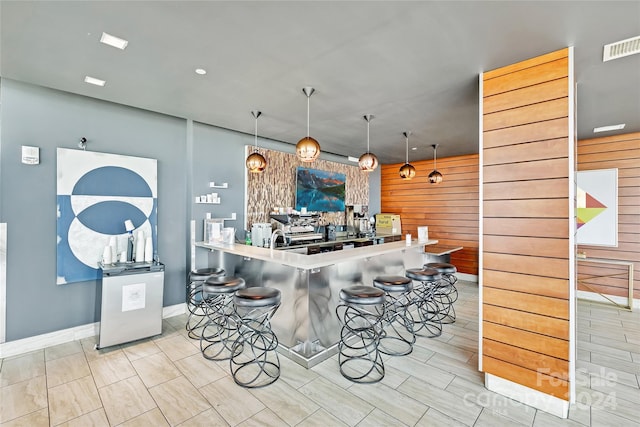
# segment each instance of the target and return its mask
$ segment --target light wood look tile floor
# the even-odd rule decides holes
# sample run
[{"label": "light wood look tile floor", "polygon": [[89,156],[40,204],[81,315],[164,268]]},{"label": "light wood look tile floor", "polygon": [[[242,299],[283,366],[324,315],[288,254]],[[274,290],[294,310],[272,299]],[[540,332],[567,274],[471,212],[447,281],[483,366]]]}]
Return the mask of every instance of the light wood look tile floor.
[{"label": "light wood look tile floor", "polygon": [[441,338],[419,338],[412,355],[385,358],[386,376],[380,383],[371,385],[353,384],[340,375],[335,357],[307,370],[281,356],[282,377],[270,387],[250,391],[236,386],[228,372],[228,363],[207,361],[201,357],[197,341],[189,340],[184,329],[185,315],[166,319],[161,336],[98,351],[94,350],[95,338],[67,343],[0,361],[0,426],[7,426],[228,426],[563,426],[637,426],[640,419],[640,314],[582,301],[578,302],[577,401],[571,408],[569,419],[563,420],[486,390],[483,385],[483,374],[477,371],[478,311],[478,291],[476,284],[459,282],[460,298],[456,304],[457,322],[445,326]]}]

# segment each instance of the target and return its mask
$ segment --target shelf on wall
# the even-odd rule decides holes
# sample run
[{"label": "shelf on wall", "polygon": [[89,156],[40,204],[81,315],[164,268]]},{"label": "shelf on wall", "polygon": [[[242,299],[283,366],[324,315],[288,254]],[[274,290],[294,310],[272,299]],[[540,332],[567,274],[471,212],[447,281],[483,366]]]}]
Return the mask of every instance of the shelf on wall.
[{"label": "shelf on wall", "polygon": [[193,203],[200,204],[219,204],[222,202],[219,200],[214,202],[208,202],[196,201]]},{"label": "shelf on wall", "polygon": [[209,187],[212,188],[228,188],[228,184],[227,182],[223,183],[216,184],[215,182],[209,182]]}]

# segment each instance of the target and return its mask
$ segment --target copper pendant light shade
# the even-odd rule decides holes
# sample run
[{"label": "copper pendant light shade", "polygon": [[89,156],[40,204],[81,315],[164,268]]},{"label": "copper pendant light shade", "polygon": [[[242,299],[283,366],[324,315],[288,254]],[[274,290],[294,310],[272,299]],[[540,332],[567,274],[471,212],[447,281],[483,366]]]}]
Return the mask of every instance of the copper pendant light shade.
[{"label": "copper pendant light shade", "polygon": [[321,150],[320,146],[317,140],[316,140],[310,136],[309,125],[310,97],[315,92],[315,88],[310,87],[303,88],[303,92],[307,97],[307,136],[301,139],[296,146],[296,153],[300,161],[305,162],[313,162],[319,157]]},{"label": "copper pendant light shade", "polygon": [[249,155],[246,160],[246,166],[251,173],[261,173],[266,169],[267,163],[265,158],[258,150],[257,140],[258,128],[257,121],[258,123],[258,118],[262,113],[254,109],[251,113],[255,119],[254,148],[254,152]]},{"label": "copper pendant light shade", "polygon": [[358,161],[358,164],[361,171],[367,172],[371,172],[376,169],[379,163],[377,158],[374,154],[370,152],[369,147],[370,138],[369,129],[370,121],[375,117],[369,114],[362,117],[367,121],[367,152],[361,155]]},{"label": "copper pendant light shade", "polygon": [[408,142],[409,136],[412,132],[402,132],[405,137],[406,149],[406,159],[404,165],[400,167],[399,172],[400,177],[405,180],[409,180],[416,176],[416,170],[414,166],[409,163],[408,158]]},{"label": "copper pendant light shade", "polygon": [[438,144],[433,144],[432,146],[434,150],[434,170],[429,174],[428,178],[430,183],[433,184],[438,184],[442,182],[443,180],[443,175],[437,170],[436,165],[436,155]]}]

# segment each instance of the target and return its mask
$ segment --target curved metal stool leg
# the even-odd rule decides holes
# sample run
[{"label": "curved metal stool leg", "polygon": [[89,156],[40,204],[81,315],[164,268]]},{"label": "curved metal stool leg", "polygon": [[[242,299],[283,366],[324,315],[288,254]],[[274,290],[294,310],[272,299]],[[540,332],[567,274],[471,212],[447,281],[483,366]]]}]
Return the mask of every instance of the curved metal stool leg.
[{"label": "curved metal stool leg", "polygon": [[414,328],[416,335],[423,336],[431,338],[440,336],[442,332],[441,307],[434,296],[434,283],[422,282],[420,285],[414,288],[415,297],[414,304],[417,310],[418,317],[415,321]]},{"label": "curved metal stool leg", "polygon": [[232,349],[234,341],[238,334],[238,323],[233,312],[230,295],[217,295],[214,297],[205,299],[207,318],[208,319],[202,330],[200,338],[200,347],[203,357],[210,360],[228,360],[232,355]]},{"label": "curved metal stool leg", "polygon": [[416,335],[431,337],[436,337],[441,335],[442,331],[442,311],[443,307],[436,296],[438,289],[438,284],[442,277],[441,273],[434,269],[430,268],[426,268],[420,269],[406,269],[406,276],[410,279],[418,283],[414,288],[413,299],[413,305],[417,312],[417,318],[414,324],[414,328]]},{"label": "curved metal stool leg", "polygon": [[209,277],[219,277],[225,275],[225,270],[218,268],[202,268],[190,272],[189,277],[189,283],[186,289],[186,299],[187,309],[189,313],[185,326],[185,328],[188,333],[189,338],[194,339],[199,339],[203,328],[208,320],[206,313],[206,305],[204,301],[202,290],[203,284]]},{"label": "curved metal stool leg", "polygon": [[373,279],[373,286],[385,291],[385,305],[384,328],[380,339],[379,348],[382,353],[394,356],[400,356],[409,354],[412,352],[416,337],[414,329],[415,320],[409,309],[413,303],[411,296],[413,288],[413,284],[411,280],[405,277],[399,276],[379,276]]},{"label": "curved metal stool leg", "polygon": [[449,324],[454,323],[456,318],[455,311],[453,304],[458,299],[458,292],[455,284],[457,281],[457,277],[455,274],[457,270],[454,264],[438,262],[424,264],[423,268],[431,268],[435,269],[442,274],[442,278],[439,282],[439,288],[437,297],[443,309],[441,320],[443,324]]},{"label": "curved metal stool leg", "polygon": [[340,341],[338,345],[338,360],[341,374],[349,380],[360,383],[374,383],[379,381],[386,375],[381,353],[378,347],[383,330],[382,324],[385,314],[384,291],[370,286],[355,285],[344,289],[339,293],[342,301],[336,308],[336,314],[341,324]]},{"label": "curved metal stool leg", "polygon": [[232,298],[233,292],[246,286],[244,280],[240,278],[224,276],[226,277],[210,277],[204,282],[202,292],[205,311],[207,321],[200,332],[200,349],[204,358],[211,360],[225,360],[231,358],[233,341],[238,334],[238,323],[233,313]]},{"label": "curved metal stool leg", "polygon": [[257,388],[266,386],[276,381],[280,375],[280,363],[277,351],[278,340],[271,328],[270,319],[280,306],[280,290],[261,287],[244,289],[237,292],[234,297],[235,317],[238,322],[238,328],[239,334],[233,343],[230,361],[230,370],[235,383],[246,388]]}]

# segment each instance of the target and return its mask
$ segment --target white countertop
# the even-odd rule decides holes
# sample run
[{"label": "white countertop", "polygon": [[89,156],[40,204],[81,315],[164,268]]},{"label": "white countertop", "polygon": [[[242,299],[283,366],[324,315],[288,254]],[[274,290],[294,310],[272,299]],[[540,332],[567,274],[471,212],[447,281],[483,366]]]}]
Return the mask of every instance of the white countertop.
[{"label": "white countertop", "polygon": [[226,245],[219,245],[207,244],[203,242],[196,242],[195,246],[212,250],[219,250],[228,253],[265,261],[272,262],[307,270],[326,266],[343,262],[347,260],[351,260],[360,259],[403,250],[415,250],[424,251],[424,245],[438,244],[438,240],[429,240],[425,242],[412,241],[410,246],[407,246],[406,240],[393,242],[387,243],[340,250],[309,255],[292,252],[280,249],[272,249],[246,245],[242,244]]}]

